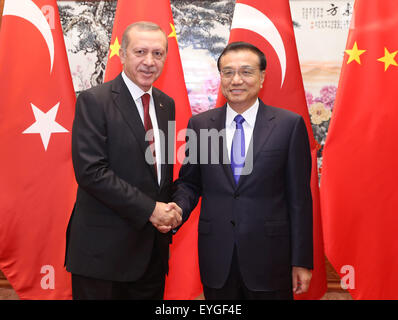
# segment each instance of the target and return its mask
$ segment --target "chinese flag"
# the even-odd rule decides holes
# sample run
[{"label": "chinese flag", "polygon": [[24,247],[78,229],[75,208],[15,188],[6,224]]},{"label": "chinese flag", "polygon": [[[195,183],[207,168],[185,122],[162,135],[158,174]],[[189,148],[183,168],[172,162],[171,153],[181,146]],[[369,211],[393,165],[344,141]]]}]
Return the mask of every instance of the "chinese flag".
[{"label": "chinese flag", "polygon": [[[176,159],[177,163],[174,167],[174,178],[177,178],[182,159],[179,158],[185,156],[185,129],[192,114],[188,98],[179,52],[171,8],[169,0],[157,0],[155,9],[153,1],[146,1],[118,0],[107,66],[105,76],[105,81],[113,79],[123,70],[119,57],[119,51],[123,32],[129,24],[140,21],[151,21],[159,25],[168,35],[168,54],[162,74],[153,85],[174,99],[176,108],[176,128],[177,138],[176,147],[177,155]],[[166,279],[165,299],[193,299],[198,297],[203,290],[200,280],[197,247],[197,227],[199,215],[199,205],[191,215],[189,220],[182,226],[173,238],[173,242],[170,248],[169,273]]]},{"label": "chinese flag", "polygon": [[398,153],[397,144],[398,128],[397,124],[398,114],[398,60],[396,56],[398,52],[398,4],[397,0],[372,1],[356,0],[354,8],[354,13],[350,28],[340,80],[328,135],[325,143],[321,184],[321,200],[325,238],[325,248],[327,257],[336,270],[342,277],[342,286],[347,288],[354,299],[398,299],[398,244],[397,237],[398,215],[397,163]]},{"label": "chinese flag", "polygon": [[74,113],[75,95],[70,74],[56,0],[5,0],[0,36],[0,148],[2,152],[0,159],[1,174],[0,187],[0,267],[21,299],[71,299],[71,285],[70,276],[64,268],[66,228],[76,195],[76,186],[71,157],[71,130]]},{"label": "chinese flag", "polygon": [[[295,299],[320,299],[326,291],[326,276],[321,217],[320,210],[317,165],[317,154],[316,142],[313,136],[305,95],[297,51],[289,4],[288,0],[271,1],[255,0],[237,0],[232,23],[229,42],[242,41],[248,42],[254,45],[264,52],[267,59],[266,77],[262,89],[259,94],[260,99],[266,104],[287,109],[300,114],[305,120],[310,141],[312,158],[312,170],[311,185],[313,201],[313,218],[314,226],[313,230],[314,244],[314,269],[309,292],[295,296]],[[221,106],[226,102],[220,91],[217,105]]]}]

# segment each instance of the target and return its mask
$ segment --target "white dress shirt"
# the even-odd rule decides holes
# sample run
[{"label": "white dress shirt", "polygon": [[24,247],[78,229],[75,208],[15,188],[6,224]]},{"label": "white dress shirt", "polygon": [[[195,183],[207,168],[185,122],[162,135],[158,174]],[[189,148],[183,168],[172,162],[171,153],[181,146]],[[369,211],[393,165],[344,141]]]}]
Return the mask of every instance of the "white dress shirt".
[{"label": "white dress shirt", "polygon": [[151,120],[154,133],[155,146],[157,173],[158,184],[160,185],[161,175],[161,154],[160,139],[159,130],[154,103],[152,95],[152,87],[146,92],[137,86],[134,82],[130,80],[124,72],[122,72],[122,77],[135,103],[143,124],[144,126],[144,113],[143,106],[141,98],[143,94],[148,93],[150,96],[149,113]]},{"label": "white dress shirt", "polygon": [[[242,124],[244,132],[245,140],[245,155],[247,155],[248,149],[252,138],[254,127],[259,106],[259,100],[257,99],[255,103],[251,107],[241,114],[245,120]],[[225,126],[226,130],[226,143],[228,154],[229,159],[231,158],[231,154],[232,142],[233,138],[236,128],[236,123],[234,120],[235,116],[239,114],[231,108],[227,102],[226,115],[226,122]]]}]

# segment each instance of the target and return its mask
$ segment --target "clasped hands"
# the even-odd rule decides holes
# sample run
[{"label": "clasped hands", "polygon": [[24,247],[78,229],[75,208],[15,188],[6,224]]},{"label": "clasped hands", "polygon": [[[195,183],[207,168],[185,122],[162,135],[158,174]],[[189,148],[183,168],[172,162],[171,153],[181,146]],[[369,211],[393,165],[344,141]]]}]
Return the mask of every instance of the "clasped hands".
[{"label": "clasped hands", "polygon": [[149,220],[161,233],[166,233],[180,225],[182,222],[182,210],[176,203],[172,202],[170,203],[156,202],[155,208]]}]

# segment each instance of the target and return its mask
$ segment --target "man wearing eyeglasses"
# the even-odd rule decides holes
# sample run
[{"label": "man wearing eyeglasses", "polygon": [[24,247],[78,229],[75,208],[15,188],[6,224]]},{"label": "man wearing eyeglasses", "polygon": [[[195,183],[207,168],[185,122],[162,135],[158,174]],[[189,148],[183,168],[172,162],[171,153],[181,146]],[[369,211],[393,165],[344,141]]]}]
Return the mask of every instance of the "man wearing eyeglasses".
[{"label": "man wearing eyeglasses", "polygon": [[[196,149],[192,150],[192,143],[187,149],[186,162],[181,168],[173,199],[183,210],[184,223],[202,196],[198,231],[198,247],[200,272],[206,299],[293,299],[293,292],[299,294],[308,291],[313,265],[312,217],[312,203],[310,185],[311,162],[309,142],[305,124],[301,116],[286,110],[265,105],[257,96],[265,80],[266,60],[264,54],[253,45],[242,42],[228,44],[218,59],[218,67],[221,77],[221,90],[227,101],[226,105],[192,117],[187,127],[195,132],[198,140]],[[215,129],[219,132],[218,146],[202,131]],[[216,150],[220,161],[215,165],[211,160]]]}]

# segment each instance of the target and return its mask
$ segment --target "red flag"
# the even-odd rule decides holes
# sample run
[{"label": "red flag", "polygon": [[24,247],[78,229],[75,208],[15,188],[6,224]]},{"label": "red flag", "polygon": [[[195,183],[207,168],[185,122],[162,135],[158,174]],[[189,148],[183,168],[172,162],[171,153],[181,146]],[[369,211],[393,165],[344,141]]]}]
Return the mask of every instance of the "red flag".
[{"label": "red flag", "polygon": [[398,217],[397,213],[398,201],[397,181],[398,177],[396,169],[398,151],[396,147],[398,108],[398,92],[396,86],[398,79],[398,38],[396,32],[398,28],[398,4],[397,0],[370,1],[356,0],[354,8],[354,14],[349,33],[341,75],[330,126],[323,153],[323,165],[321,183],[321,199],[325,239],[325,248],[328,259],[337,271],[343,276],[342,283],[349,291],[354,299],[398,299],[396,287],[398,283],[398,248],[397,233]]},{"label": "red flag", "polygon": [[21,299],[71,299],[71,285],[70,276],[64,268],[66,228],[76,195],[76,186],[71,157],[71,130],[74,112],[75,95],[69,69],[56,0],[5,0],[0,36],[0,94],[1,98],[0,117],[0,146],[2,153],[0,160],[1,173],[0,188],[0,267]]},{"label": "red flag", "polygon": [[[176,132],[178,136],[176,145],[177,157],[177,163],[174,167],[174,178],[177,178],[182,159],[178,159],[184,154],[185,129],[192,114],[188,98],[179,52],[173,18],[169,0],[162,0],[156,1],[156,11],[154,7],[154,2],[146,1],[119,0],[117,6],[109,56],[105,76],[105,81],[113,79],[121,72],[122,68],[119,57],[119,51],[123,32],[129,24],[139,21],[151,21],[159,25],[168,35],[168,54],[162,74],[153,85],[174,99],[176,107]],[[200,280],[197,247],[197,227],[199,215],[199,205],[191,215],[189,220],[184,224],[173,238],[173,242],[170,248],[169,273],[166,279],[165,299],[195,299],[203,290]]]},{"label": "red flag", "polygon": [[[300,114],[305,120],[310,140],[312,159],[312,169],[311,186],[313,201],[313,213],[314,227],[313,231],[314,241],[314,269],[309,292],[295,296],[296,299],[320,299],[326,291],[327,284],[326,279],[325,260],[323,244],[322,226],[320,212],[317,166],[317,154],[316,142],[313,136],[305,95],[298,57],[290,9],[288,0],[273,1],[251,0],[237,0],[232,23],[229,43],[237,41],[243,41],[251,43],[264,52],[267,59],[266,77],[259,96],[266,104],[287,109]],[[225,99],[220,92],[218,99],[217,106],[225,104]]]}]

